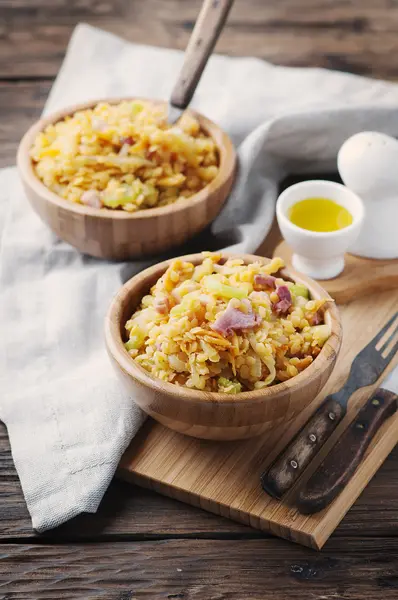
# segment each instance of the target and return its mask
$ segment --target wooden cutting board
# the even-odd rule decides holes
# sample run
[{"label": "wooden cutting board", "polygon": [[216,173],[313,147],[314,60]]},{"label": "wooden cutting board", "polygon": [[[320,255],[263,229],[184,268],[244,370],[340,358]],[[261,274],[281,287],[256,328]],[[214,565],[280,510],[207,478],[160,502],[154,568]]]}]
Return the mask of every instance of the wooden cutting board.
[{"label": "wooden cutting board", "polygon": [[[356,256],[349,254],[345,254],[345,267],[343,273],[337,277],[329,280],[317,281],[339,304],[345,304],[354,300],[360,295],[374,294],[379,292],[398,288],[398,259],[384,260],[369,259]],[[293,268],[291,264],[292,255],[292,251],[289,245],[283,240],[275,249],[274,255],[281,257],[289,268]]]},{"label": "wooden cutting board", "polygon": [[[372,338],[393,313],[398,310],[398,291],[394,290],[362,297],[347,305],[341,307],[344,335],[342,349],[332,376],[322,392],[298,419],[260,437],[236,442],[215,442],[195,439],[174,432],[151,420],[147,421],[122,458],[118,472],[120,477],[161,493],[292,541],[317,549],[321,548],[398,441],[398,413],[380,429],[360,466],[340,496],[328,507],[316,515],[303,516],[294,507],[294,498],[301,483],[307,479],[357,413],[377,384],[358,391],[351,399],[347,416],[330,441],[290,493],[279,503],[262,491],[259,480],[261,473],[309,417],[326,395],[340,387],[344,382],[354,357]],[[398,356],[388,370],[398,362]]]}]

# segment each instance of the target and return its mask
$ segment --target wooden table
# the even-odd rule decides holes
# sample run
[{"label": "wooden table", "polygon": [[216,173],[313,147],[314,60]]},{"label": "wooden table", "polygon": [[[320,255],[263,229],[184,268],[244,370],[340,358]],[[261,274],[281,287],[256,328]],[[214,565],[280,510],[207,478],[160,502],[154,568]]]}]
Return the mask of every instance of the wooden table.
[{"label": "wooden table", "polygon": [[[33,533],[11,456],[5,428],[1,426],[0,437],[0,599],[95,599],[269,600],[372,600],[398,599],[398,448],[394,451],[320,554],[118,481],[112,483],[96,515],[85,515],[41,537]],[[69,37],[77,21],[87,21],[137,42],[184,49],[200,5],[198,0],[0,0],[0,161],[2,166],[13,164],[17,143],[27,126],[38,116],[62,60]],[[294,66],[321,66],[392,79],[398,76],[398,0],[393,0],[236,0],[227,27],[217,48],[219,52],[240,55],[256,55],[276,63]]]}]

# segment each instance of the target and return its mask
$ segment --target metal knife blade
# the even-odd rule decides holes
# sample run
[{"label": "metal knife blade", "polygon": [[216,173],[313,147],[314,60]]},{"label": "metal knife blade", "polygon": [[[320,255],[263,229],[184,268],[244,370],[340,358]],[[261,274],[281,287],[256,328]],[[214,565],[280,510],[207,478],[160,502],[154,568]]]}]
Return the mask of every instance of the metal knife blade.
[{"label": "metal knife blade", "polygon": [[398,394],[398,366],[392,370],[382,383],[380,387],[396,394]]},{"label": "metal knife blade", "polygon": [[296,504],[301,513],[312,514],[320,511],[330,504],[343,490],[360,464],[368,447],[382,424],[397,411],[398,397],[398,366],[383,382],[382,386],[375,391],[326,457],[299,493]]}]

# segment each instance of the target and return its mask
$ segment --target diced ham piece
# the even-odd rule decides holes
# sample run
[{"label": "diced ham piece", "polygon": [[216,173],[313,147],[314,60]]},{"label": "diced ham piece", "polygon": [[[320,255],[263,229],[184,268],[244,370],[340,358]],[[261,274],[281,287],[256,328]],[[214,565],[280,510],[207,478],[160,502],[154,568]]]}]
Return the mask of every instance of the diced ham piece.
[{"label": "diced ham piece", "polygon": [[158,313],[163,315],[168,313],[169,311],[170,306],[168,298],[166,297],[161,296],[156,298],[155,301],[154,305],[155,309]]},{"label": "diced ham piece", "polygon": [[99,192],[95,190],[88,190],[83,193],[81,197],[81,201],[84,205],[89,206],[95,208],[101,208],[103,204],[102,203]]},{"label": "diced ham piece", "polygon": [[274,304],[273,307],[274,311],[279,315],[284,314],[286,314],[289,309],[292,303],[287,300],[280,300],[280,301]]},{"label": "diced ham piece", "polygon": [[328,303],[327,301],[326,303],[321,306],[318,310],[309,317],[305,315],[308,320],[310,325],[318,325],[324,323],[325,311],[327,307]]},{"label": "diced ham piece", "polygon": [[134,140],[131,136],[127,136],[127,137],[124,136],[120,138],[120,143],[122,146],[125,145],[132,145],[134,144]]},{"label": "diced ham piece", "polygon": [[260,316],[252,310],[246,314],[240,310],[235,308],[230,303],[224,313],[219,316],[211,326],[213,330],[224,336],[231,335],[236,330],[242,330],[251,329],[260,324],[261,320]]},{"label": "diced ham piece", "polygon": [[321,310],[317,310],[308,320],[310,325],[312,326],[321,324],[323,321],[323,311]]},{"label": "diced ham piece", "polygon": [[289,288],[285,285],[281,285],[283,286],[279,286],[276,291],[281,301],[282,300],[286,300],[290,302],[291,304],[291,294]]},{"label": "diced ham piece", "polygon": [[291,307],[292,303],[291,295],[288,287],[283,285],[278,287],[276,291],[280,300],[273,305],[274,311],[278,314],[286,314],[290,307]]},{"label": "diced ham piece", "polygon": [[258,274],[254,276],[254,289],[257,291],[267,289],[275,289],[275,284],[276,278],[270,275]]}]

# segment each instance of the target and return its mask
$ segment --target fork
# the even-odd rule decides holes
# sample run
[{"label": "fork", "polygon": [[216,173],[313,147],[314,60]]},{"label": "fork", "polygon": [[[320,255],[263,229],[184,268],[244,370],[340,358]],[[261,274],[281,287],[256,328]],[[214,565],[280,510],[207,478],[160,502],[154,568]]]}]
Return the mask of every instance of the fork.
[{"label": "fork", "polygon": [[[349,399],[357,389],[373,384],[379,377],[394,357],[398,350],[398,340],[384,357],[383,355],[398,332],[397,311],[393,316],[369,343],[356,357],[352,363],[348,378],[344,386],[338,391],[327,396],[315,413],[293,439],[287,447],[261,476],[261,483],[264,490],[274,498],[279,499],[288,492],[346,415]],[[379,349],[376,347],[395,322],[395,327]]]}]

